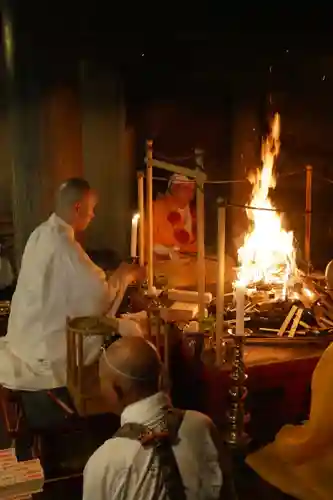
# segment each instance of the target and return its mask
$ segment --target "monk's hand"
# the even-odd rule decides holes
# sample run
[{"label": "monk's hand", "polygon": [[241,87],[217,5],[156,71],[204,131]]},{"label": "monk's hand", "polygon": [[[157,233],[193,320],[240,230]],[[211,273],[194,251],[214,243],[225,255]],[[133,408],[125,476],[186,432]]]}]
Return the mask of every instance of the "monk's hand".
[{"label": "monk's hand", "polygon": [[132,283],[138,281],[143,281],[146,277],[146,269],[136,264],[131,264],[123,262],[120,267],[122,272],[123,272],[126,276],[128,283]]},{"label": "monk's hand", "polygon": [[146,278],[146,269],[145,267],[133,264],[132,265],[132,270],[130,274],[131,280],[132,278],[132,282],[143,282]]}]

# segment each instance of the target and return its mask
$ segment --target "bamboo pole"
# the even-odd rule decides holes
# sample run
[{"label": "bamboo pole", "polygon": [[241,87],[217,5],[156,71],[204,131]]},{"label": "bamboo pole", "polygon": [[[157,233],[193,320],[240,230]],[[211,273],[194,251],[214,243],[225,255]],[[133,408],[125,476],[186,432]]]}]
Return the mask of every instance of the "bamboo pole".
[{"label": "bamboo pole", "polygon": [[218,277],[217,286],[216,309],[216,347],[217,365],[221,367],[223,362],[222,355],[222,351],[221,349],[223,336],[224,316],[224,296],[225,274],[225,236],[226,214],[226,206],[224,200],[219,199],[218,202],[218,225],[217,234],[218,242],[217,240],[218,256]]},{"label": "bamboo pole", "polygon": [[139,222],[139,262],[140,266],[144,266],[145,258],[145,225],[144,202],[144,175],[141,171],[137,176],[138,184],[138,209],[140,217]]},{"label": "bamboo pole", "polygon": [[304,252],[305,260],[307,264],[307,272],[310,273],[311,261],[311,223],[312,213],[311,215],[312,207],[312,175],[313,171],[312,166],[306,166],[306,186],[305,215],[305,233]]},{"label": "bamboo pole", "polygon": [[[205,211],[204,202],[204,181],[199,182],[200,176],[197,179],[196,197],[197,223],[197,280],[198,302],[199,309],[198,313],[199,317],[199,322],[203,322],[205,315],[205,302],[204,298],[205,294],[205,280],[206,276],[205,269],[205,224],[204,215]],[[198,169],[203,169],[203,152],[197,149],[195,152]]]},{"label": "bamboo pole", "polygon": [[146,143],[146,155],[147,159],[146,172],[147,194],[147,237],[147,253],[148,267],[147,271],[148,289],[148,295],[153,295],[153,282],[154,278],[153,265],[153,141],[149,140]]},{"label": "bamboo pole", "polygon": [[[161,169],[176,173],[192,178],[196,178],[199,183],[206,182],[207,176],[200,167],[195,170],[185,167],[180,166],[154,159],[152,159],[152,166]],[[202,154],[201,150],[197,150],[201,156]],[[148,164],[148,155],[145,160]]]}]

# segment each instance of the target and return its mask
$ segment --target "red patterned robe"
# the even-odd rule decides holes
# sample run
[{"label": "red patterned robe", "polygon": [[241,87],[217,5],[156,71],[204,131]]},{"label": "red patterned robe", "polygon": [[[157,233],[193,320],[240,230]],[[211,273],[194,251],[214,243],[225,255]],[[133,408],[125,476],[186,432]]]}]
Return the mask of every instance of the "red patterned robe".
[{"label": "red patterned robe", "polygon": [[[189,208],[186,212],[187,218],[190,217],[192,221],[185,220],[184,215],[177,208],[172,195],[168,194],[154,201],[153,208],[153,240],[154,246],[161,246],[171,249],[177,249],[183,253],[192,253],[197,251],[196,240],[196,222],[195,209]],[[188,229],[189,224],[191,228],[190,233]]]}]

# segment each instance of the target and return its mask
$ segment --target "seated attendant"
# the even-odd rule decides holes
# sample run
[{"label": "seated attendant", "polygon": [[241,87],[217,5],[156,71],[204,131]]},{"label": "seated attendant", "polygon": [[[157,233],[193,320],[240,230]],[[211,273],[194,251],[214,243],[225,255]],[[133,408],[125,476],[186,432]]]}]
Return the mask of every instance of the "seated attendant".
[{"label": "seated attendant", "polygon": [[87,463],[84,473],[83,500],[121,500],[146,500],[227,499],[234,498],[227,466],[226,454],[221,445],[215,426],[208,417],[198,412],[190,411],[181,412],[173,408],[167,395],[161,391],[162,365],[155,348],[142,338],[126,337],[115,342],[101,355],[100,366],[101,389],[110,404],[110,409],[121,416],[121,428],[112,439],[105,442],[93,455]]},{"label": "seated attendant", "polygon": [[311,402],[309,419],[301,425],[285,425],[276,436],[274,442],[248,457],[247,462],[263,479],[283,492],[300,500],[329,499],[333,498],[333,429],[332,425],[333,411],[333,343],[324,352],[319,361],[312,376],[311,391]]},{"label": "seated attendant", "polygon": [[[26,245],[16,288],[12,301],[7,336],[0,340],[0,384],[10,389],[33,390],[51,389],[64,386],[66,382],[66,318],[103,315],[112,309],[113,301],[122,297],[128,284],[138,277],[138,268],[125,264],[120,265],[108,281],[103,271],[92,262],[76,239],[76,234],[85,230],[94,216],[94,209],[97,202],[96,194],[84,179],[74,178],[64,183],[58,191],[55,212],[32,233]],[[89,363],[95,361],[100,352],[101,338],[93,337],[87,339],[84,346],[85,362]],[[120,333],[141,334],[138,325],[128,320],[120,320]]]},{"label": "seated attendant", "polygon": [[173,174],[170,179],[167,193],[153,202],[153,239],[155,256],[163,258],[172,258],[174,254],[178,252],[185,253],[192,253],[197,251],[196,242],[196,224],[195,211],[191,208],[191,203],[194,199],[196,186],[195,181],[178,174]]}]

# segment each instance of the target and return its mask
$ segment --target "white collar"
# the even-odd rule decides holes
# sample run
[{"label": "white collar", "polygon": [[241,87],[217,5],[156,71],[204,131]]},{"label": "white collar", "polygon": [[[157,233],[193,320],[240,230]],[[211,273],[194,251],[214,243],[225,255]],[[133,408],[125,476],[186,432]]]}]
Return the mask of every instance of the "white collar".
[{"label": "white collar", "polygon": [[48,220],[51,224],[52,225],[64,228],[71,239],[75,239],[75,236],[73,227],[66,222],[55,213],[52,213]]},{"label": "white collar", "polygon": [[160,416],[162,416],[164,408],[171,406],[170,398],[165,392],[160,392],[142,400],[136,402],[130,405],[125,408],[121,415],[121,425],[124,425],[126,423],[135,423],[146,424],[158,420]]}]

